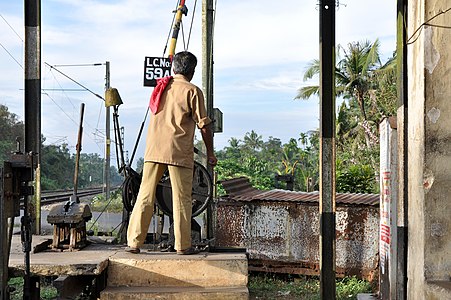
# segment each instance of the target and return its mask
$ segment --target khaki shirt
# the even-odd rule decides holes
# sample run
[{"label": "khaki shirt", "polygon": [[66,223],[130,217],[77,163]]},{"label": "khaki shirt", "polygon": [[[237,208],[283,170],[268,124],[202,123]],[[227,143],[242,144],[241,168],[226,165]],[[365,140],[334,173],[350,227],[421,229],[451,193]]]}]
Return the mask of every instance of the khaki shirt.
[{"label": "khaki shirt", "polygon": [[168,84],[162,95],[157,113],[151,117],[149,122],[144,160],[154,162],[186,167],[193,168],[194,160],[194,135],[196,124],[198,128],[202,128],[212,122],[207,115],[202,91],[198,87],[191,83],[182,75],[176,74],[173,79]]}]

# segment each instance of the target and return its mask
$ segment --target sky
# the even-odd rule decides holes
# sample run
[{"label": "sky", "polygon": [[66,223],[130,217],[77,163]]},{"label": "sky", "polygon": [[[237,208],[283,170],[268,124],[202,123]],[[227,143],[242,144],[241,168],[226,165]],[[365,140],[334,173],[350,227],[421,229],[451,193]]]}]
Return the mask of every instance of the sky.
[{"label": "sky", "polygon": [[[144,58],[167,56],[164,50],[168,38],[177,1],[161,0],[41,0],[41,43],[42,47],[41,88],[41,125],[46,144],[66,143],[75,152],[81,103],[85,103],[84,127],[82,152],[104,154],[105,110],[103,101],[59,73],[55,68],[99,95],[104,96],[106,61],[110,61],[110,85],[119,90],[123,103],[119,108],[119,124],[124,127],[125,148],[130,157],[137,140],[140,126],[145,120],[145,114],[152,88],[143,86]],[[284,144],[291,138],[299,138],[300,133],[319,128],[319,100],[316,96],[308,100],[294,100],[299,87],[318,83],[318,78],[306,83],[302,79],[309,62],[319,57],[319,20],[318,1],[312,0],[245,0],[216,0],[214,32],[214,106],[223,112],[223,132],[215,134],[215,150],[224,148],[232,137],[242,140],[247,132],[253,130],[266,141],[270,137],[279,138]],[[349,43],[366,40],[373,42],[379,38],[383,63],[396,49],[396,1],[342,0],[336,11],[336,45],[345,46]],[[24,1],[0,0],[0,104],[5,105],[22,120],[24,115]],[[179,35],[176,52],[187,49],[198,57],[199,64],[192,82],[202,87],[201,57],[202,53],[201,31],[202,17],[202,1],[186,0],[188,15],[183,18],[184,30]],[[143,157],[145,134],[139,140],[136,157]],[[192,21],[192,33],[188,34]]]}]

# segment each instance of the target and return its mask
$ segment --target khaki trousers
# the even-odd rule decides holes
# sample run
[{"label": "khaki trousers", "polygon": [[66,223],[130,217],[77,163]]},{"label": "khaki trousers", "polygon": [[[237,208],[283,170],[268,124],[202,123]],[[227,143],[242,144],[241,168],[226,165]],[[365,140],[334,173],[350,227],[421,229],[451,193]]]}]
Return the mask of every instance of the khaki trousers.
[{"label": "khaki trousers", "polygon": [[158,183],[165,171],[168,169],[172,188],[173,213],[175,242],[174,246],[176,250],[184,250],[191,247],[191,227],[192,205],[192,190],[193,170],[189,168],[150,162],[144,162],[143,174],[138,196],[131,215],[127,232],[127,243],[129,247],[134,247],[139,248],[144,243],[153,213],[156,189]]}]

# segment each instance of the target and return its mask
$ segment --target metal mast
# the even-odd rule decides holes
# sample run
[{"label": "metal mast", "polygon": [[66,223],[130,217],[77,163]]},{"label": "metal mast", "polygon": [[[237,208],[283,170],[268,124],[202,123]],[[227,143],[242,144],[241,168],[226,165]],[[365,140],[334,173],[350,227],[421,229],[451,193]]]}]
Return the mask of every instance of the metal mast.
[{"label": "metal mast", "polygon": [[321,299],[335,299],[336,295],[335,276],[335,167],[335,56],[335,0],[320,0],[320,5],[319,9],[320,13],[320,201],[319,205],[320,215],[320,288]]}]

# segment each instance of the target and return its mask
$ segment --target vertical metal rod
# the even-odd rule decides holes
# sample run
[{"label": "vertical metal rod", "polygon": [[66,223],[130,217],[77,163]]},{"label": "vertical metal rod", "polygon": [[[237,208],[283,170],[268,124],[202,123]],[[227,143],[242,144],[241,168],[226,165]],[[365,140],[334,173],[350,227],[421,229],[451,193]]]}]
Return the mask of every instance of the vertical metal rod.
[{"label": "vertical metal rod", "polygon": [[4,182],[5,178],[3,173],[6,172],[6,168],[4,169],[5,164],[1,164],[0,167],[0,235],[3,237],[0,241],[0,299],[2,300],[9,299],[8,276],[8,268],[9,258],[10,242],[8,231],[8,223],[7,208],[7,200],[4,196]]},{"label": "vertical metal rod", "polygon": [[181,24],[183,14],[183,10],[185,5],[185,0],[181,0],[179,4],[178,8],[176,12],[175,20],[173,28],[173,32],[170,44],[169,51],[169,55],[168,55],[171,61],[172,61],[173,57],[175,54],[175,50],[178,36]]},{"label": "vertical metal rod", "polygon": [[[41,18],[41,0],[25,0],[24,5],[25,9],[24,13],[25,17],[25,69],[24,67],[25,109],[24,119],[25,127],[25,139],[24,144],[26,153],[31,152],[37,156],[36,163],[33,168],[39,172],[40,168],[41,128],[41,34],[40,30]],[[36,194],[36,201],[32,201],[31,206],[32,219],[36,219],[36,225],[35,227],[36,233],[40,233],[40,194]],[[40,192],[40,185],[37,181],[37,191]],[[35,178],[40,179],[39,173]]]},{"label": "vertical metal rod", "polygon": [[408,110],[407,87],[408,74],[407,69],[407,28],[406,30],[408,0],[397,0],[397,63],[398,109],[397,113],[398,119],[398,133],[399,137],[398,142],[398,160],[399,164],[398,175],[399,173],[398,207],[397,242],[398,240],[397,250],[396,299],[401,300],[407,299],[407,265],[408,221],[407,217],[408,213],[408,142]]},{"label": "vertical metal rod", "polygon": [[[105,124],[106,131],[105,154],[104,178],[105,191],[105,201],[108,201],[110,197],[110,152],[111,147],[110,128],[110,107],[106,105],[106,126]],[[108,90],[110,87],[110,62],[106,60],[106,75],[105,79],[106,81],[105,86],[105,90]]]},{"label": "vertical metal rod", "polygon": [[320,292],[321,299],[336,299],[335,284],[335,0],[320,0],[320,112],[320,201],[319,205],[320,219]]},{"label": "vertical metal rod", "polygon": [[84,112],[85,104],[81,102],[80,113],[80,118],[78,134],[77,140],[76,151],[75,167],[74,178],[74,182],[73,195],[75,200],[76,198],[76,202],[79,203],[79,200],[77,196],[78,188],[78,183],[79,165],[80,155],[82,148],[83,125]]},{"label": "vertical metal rod", "polygon": [[[202,77],[203,89],[205,97],[205,103],[208,116],[213,120],[213,79],[213,39],[212,41],[213,33],[213,0],[203,0],[202,3],[202,65]],[[207,206],[207,238],[209,239],[213,238],[213,223],[211,206]],[[213,179],[213,169],[206,160],[202,163],[206,166],[209,173]]]}]

